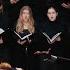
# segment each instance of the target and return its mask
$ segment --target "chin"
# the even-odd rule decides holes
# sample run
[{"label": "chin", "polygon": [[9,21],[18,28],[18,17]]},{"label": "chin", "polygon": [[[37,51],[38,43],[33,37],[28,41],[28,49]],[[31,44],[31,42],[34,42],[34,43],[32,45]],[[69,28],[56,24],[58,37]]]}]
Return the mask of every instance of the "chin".
[{"label": "chin", "polygon": [[50,19],[50,21],[55,21],[57,19]]}]

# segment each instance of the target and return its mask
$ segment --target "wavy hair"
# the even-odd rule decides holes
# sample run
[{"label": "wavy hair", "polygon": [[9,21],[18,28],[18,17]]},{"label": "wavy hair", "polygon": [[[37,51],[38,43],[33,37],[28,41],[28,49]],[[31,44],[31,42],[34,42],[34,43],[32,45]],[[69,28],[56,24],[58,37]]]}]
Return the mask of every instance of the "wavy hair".
[{"label": "wavy hair", "polygon": [[24,25],[25,23],[23,19],[22,20],[22,15],[24,10],[28,10],[29,12],[29,19],[27,23],[28,25],[28,30],[31,34],[32,33],[35,31],[34,24],[34,18],[33,17],[31,8],[28,6],[23,6],[20,11],[20,13],[19,17],[17,21],[16,30],[18,33],[24,31]]}]

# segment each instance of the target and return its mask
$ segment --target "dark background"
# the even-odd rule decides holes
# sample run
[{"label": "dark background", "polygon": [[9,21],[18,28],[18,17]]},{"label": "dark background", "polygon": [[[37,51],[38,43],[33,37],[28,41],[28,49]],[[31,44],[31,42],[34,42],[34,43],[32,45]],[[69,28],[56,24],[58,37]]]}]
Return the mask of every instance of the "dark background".
[{"label": "dark background", "polygon": [[[67,26],[65,26],[66,28],[65,35],[64,39],[65,37],[64,42],[64,53],[63,57],[66,58],[70,58],[70,53],[69,55],[70,51],[70,9],[66,9],[61,6],[62,3],[66,1],[62,0],[20,0],[20,2],[14,6],[10,5],[9,0],[4,0],[4,9],[6,13],[6,15],[7,13],[9,17],[11,17],[10,21],[8,22],[10,22],[9,27],[13,27],[14,22],[13,24],[12,20],[15,22],[18,17],[19,14],[19,10],[20,10],[22,6],[27,5],[29,5],[32,9],[34,18],[37,26],[40,27],[38,26],[42,24],[41,23],[44,21],[46,14],[47,13],[45,13],[47,8],[50,4],[54,4],[56,7],[57,5],[57,7],[59,10],[59,15],[62,20],[66,22],[63,23]],[[65,61],[67,60],[63,61],[62,59],[62,62],[59,62],[63,64],[65,70],[70,70],[67,68],[70,68],[69,65],[70,65],[70,61]],[[16,18],[14,18],[14,14],[15,15]],[[15,14],[12,13],[17,12]],[[65,0],[67,1],[69,0]],[[17,13],[18,15],[16,15]]]}]

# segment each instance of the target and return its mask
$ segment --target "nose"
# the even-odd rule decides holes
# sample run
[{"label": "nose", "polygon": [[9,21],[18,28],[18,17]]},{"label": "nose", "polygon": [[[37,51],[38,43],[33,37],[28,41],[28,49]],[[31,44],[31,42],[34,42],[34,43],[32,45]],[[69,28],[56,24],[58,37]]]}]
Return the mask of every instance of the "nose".
[{"label": "nose", "polygon": [[53,14],[51,14],[51,18],[53,18]]}]

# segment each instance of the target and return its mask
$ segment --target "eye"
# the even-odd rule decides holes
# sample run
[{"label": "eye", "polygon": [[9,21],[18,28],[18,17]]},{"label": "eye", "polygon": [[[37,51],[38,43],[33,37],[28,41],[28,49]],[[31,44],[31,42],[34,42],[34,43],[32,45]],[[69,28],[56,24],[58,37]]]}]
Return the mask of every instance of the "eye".
[{"label": "eye", "polygon": [[55,12],[52,12],[52,14],[55,14]]},{"label": "eye", "polygon": [[51,14],[49,11],[48,14]]}]

